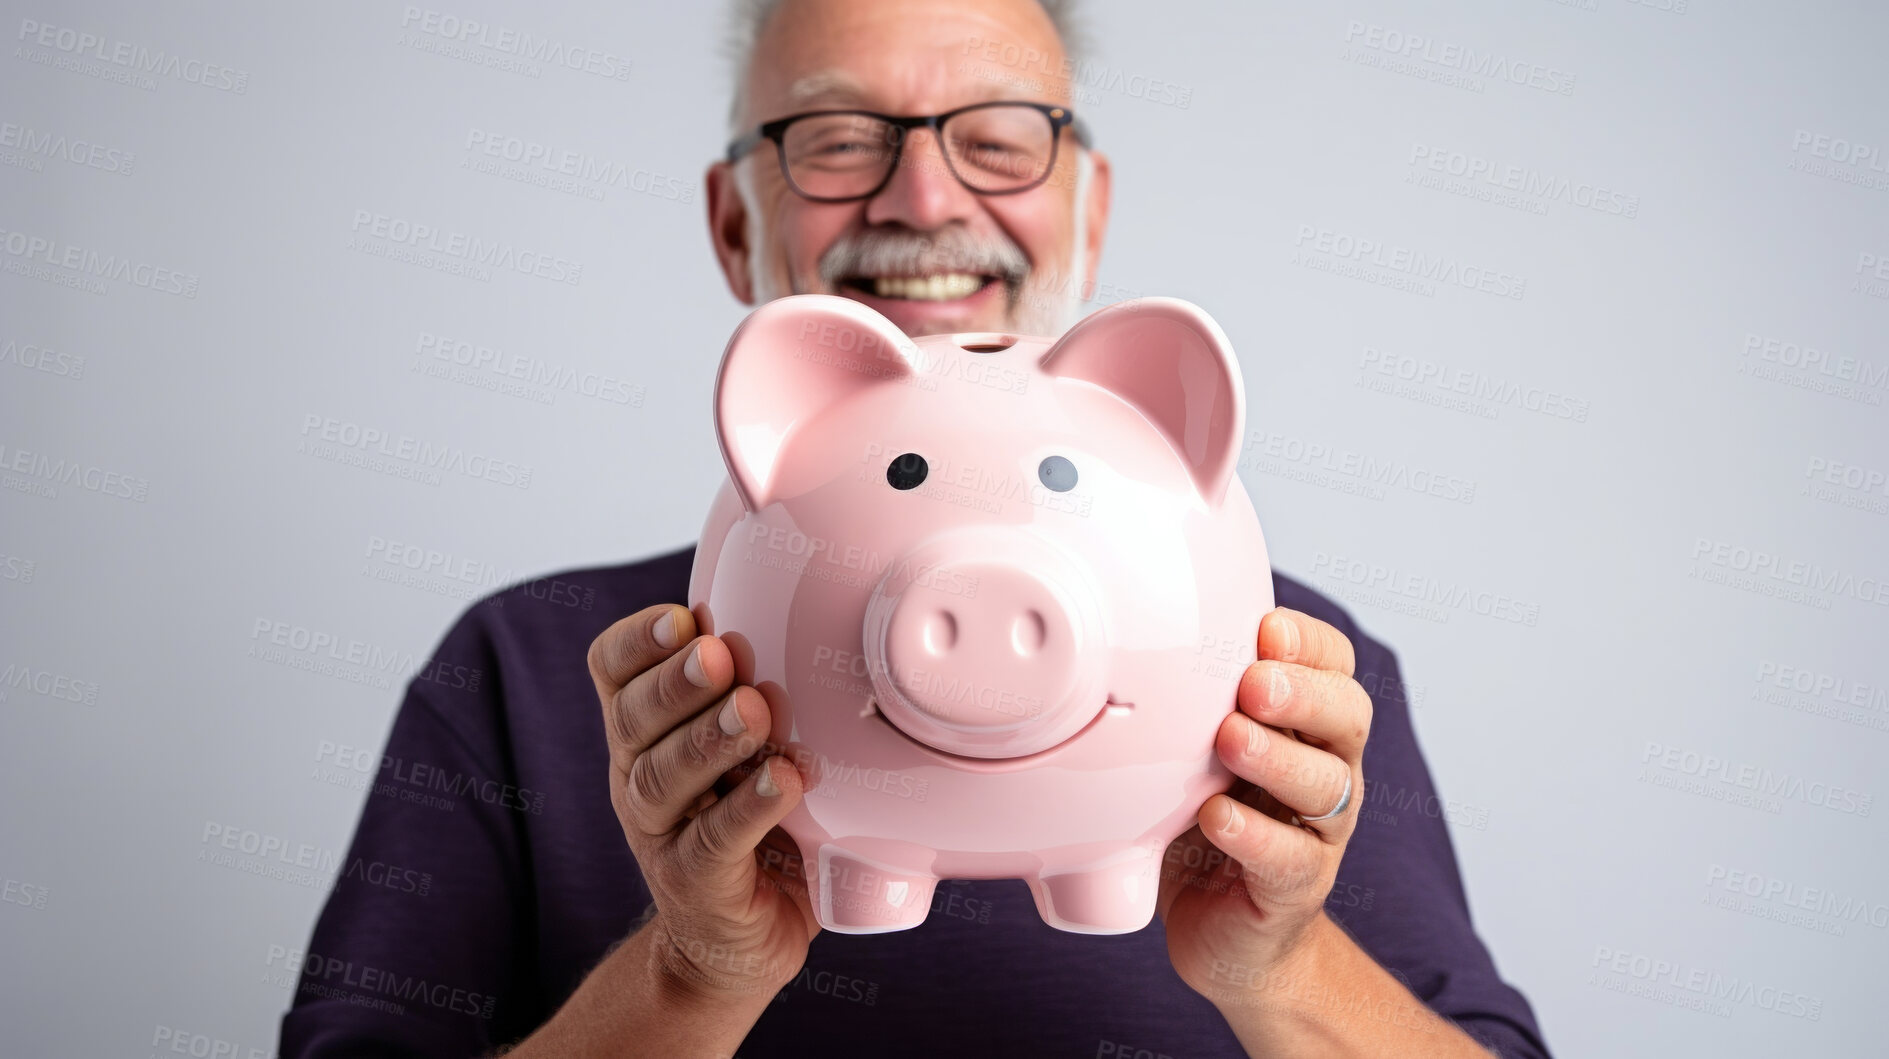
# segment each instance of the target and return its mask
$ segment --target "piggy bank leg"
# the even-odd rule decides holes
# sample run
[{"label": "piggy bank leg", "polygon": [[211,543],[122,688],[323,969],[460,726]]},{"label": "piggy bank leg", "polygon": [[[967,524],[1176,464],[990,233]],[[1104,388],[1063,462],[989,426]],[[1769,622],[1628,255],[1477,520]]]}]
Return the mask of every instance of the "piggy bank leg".
[{"label": "piggy bank leg", "polygon": [[1092,934],[1117,934],[1137,931],[1148,925],[1155,914],[1159,881],[1159,857],[1139,846],[1104,865],[1074,872],[1043,876],[1028,882],[1042,920],[1063,931]]},{"label": "piggy bank leg", "polygon": [[819,864],[819,871],[809,878],[809,898],[821,928],[843,934],[871,934],[910,929],[924,922],[930,907],[937,878],[928,874],[904,871],[896,867],[871,862],[829,844],[822,847],[817,858],[806,858],[805,862]]}]

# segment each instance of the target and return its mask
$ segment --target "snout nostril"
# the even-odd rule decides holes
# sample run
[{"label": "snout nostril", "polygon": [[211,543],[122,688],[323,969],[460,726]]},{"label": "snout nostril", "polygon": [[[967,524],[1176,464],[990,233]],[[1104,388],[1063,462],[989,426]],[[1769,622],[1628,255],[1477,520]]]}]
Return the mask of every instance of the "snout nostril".
[{"label": "snout nostril", "polygon": [[1027,657],[1034,654],[1043,647],[1046,640],[1046,623],[1041,613],[1034,609],[1028,609],[1013,620],[1011,631],[1011,641],[1013,649],[1019,656]]},{"label": "snout nostril", "polygon": [[923,627],[922,638],[926,651],[933,656],[941,656],[951,651],[957,641],[957,623],[953,614],[946,610],[938,610],[928,617]]}]

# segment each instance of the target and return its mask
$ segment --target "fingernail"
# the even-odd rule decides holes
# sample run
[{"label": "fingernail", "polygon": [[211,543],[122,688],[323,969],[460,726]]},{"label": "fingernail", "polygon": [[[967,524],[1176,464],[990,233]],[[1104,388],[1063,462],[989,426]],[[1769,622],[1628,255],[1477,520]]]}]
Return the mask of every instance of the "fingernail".
[{"label": "fingernail", "polygon": [[739,714],[735,694],[731,692],[718,715],[718,723],[721,730],[724,734],[731,736],[739,734],[744,730],[744,724]]},{"label": "fingernail", "polygon": [[659,646],[665,649],[673,649],[679,645],[679,636],[674,609],[669,609],[657,620],[652,629],[652,636]]},{"label": "fingernail", "polygon": [[689,656],[686,660],[683,667],[685,676],[691,683],[699,687],[709,687],[710,681],[701,663],[701,647],[698,646]]},{"label": "fingernail", "polygon": [[1244,821],[1235,804],[1230,799],[1227,803],[1226,818],[1220,829],[1223,834],[1230,835],[1236,835],[1242,831],[1244,826]]},{"label": "fingernail", "polygon": [[1275,668],[1270,672],[1268,687],[1268,706],[1275,709],[1284,705],[1290,696],[1291,692],[1291,682],[1280,669]]},{"label": "fingernail", "polygon": [[1284,626],[1284,637],[1286,645],[1284,650],[1285,660],[1295,659],[1300,646],[1300,640],[1299,631],[1295,623],[1288,619],[1283,622]]},{"label": "fingernail", "polygon": [[1257,756],[1263,752],[1269,738],[1264,725],[1254,722],[1248,722],[1247,752],[1248,756]]},{"label": "fingernail", "polygon": [[768,762],[763,762],[758,771],[755,787],[756,792],[762,796],[771,798],[780,795],[781,791],[773,778]]}]

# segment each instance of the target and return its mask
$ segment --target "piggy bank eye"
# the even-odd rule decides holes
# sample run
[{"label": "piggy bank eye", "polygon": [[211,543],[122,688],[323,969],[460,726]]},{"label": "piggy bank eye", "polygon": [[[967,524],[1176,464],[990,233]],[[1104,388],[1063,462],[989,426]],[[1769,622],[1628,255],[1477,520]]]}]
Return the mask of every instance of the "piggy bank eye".
[{"label": "piggy bank eye", "polygon": [[1058,492],[1067,492],[1077,484],[1077,470],[1071,461],[1061,455],[1052,455],[1044,459],[1040,464],[1038,470],[1039,479],[1046,488]]},{"label": "piggy bank eye", "polygon": [[912,489],[923,483],[928,473],[928,465],[922,456],[908,452],[897,457],[889,464],[886,474],[887,480],[895,489],[904,490]]}]

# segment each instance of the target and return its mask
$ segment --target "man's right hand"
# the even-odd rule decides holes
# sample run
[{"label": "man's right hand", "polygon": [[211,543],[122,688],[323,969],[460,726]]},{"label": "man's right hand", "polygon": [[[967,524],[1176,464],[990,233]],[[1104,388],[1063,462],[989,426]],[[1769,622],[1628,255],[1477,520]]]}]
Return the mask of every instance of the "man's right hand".
[{"label": "man's right hand", "polygon": [[771,998],[804,964],[810,942],[819,931],[802,881],[792,878],[799,857],[784,864],[776,841],[764,865],[756,850],[803,795],[806,783],[790,759],[765,756],[745,779],[718,795],[717,780],[768,746],[772,717],[762,694],[752,687],[734,685],[735,663],[727,645],[714,635],[697,636],[694,615],[680,605],[655,605],[614,623],[591,644],[588,659],[602,707],[609,748],[612,804],[657,908],[644,930],[652,969],[674,986],[710,998],[741,994]]}]

